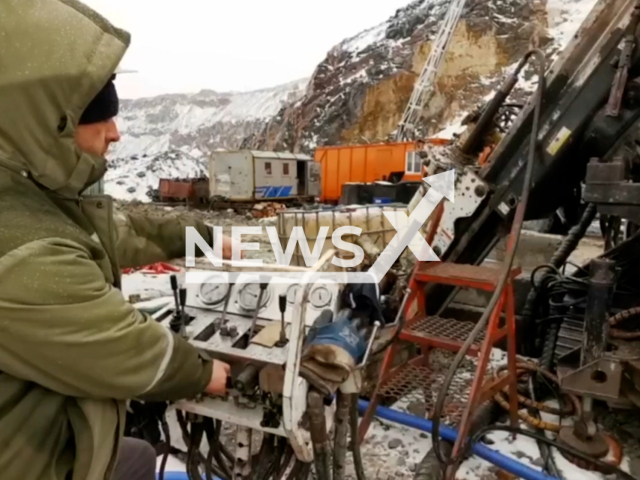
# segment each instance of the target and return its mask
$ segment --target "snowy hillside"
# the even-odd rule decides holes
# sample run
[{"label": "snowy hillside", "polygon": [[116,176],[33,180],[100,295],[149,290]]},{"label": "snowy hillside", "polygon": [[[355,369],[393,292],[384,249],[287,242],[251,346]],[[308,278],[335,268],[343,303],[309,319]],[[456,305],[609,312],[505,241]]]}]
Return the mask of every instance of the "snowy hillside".
[{"label": "snowy hillside", "polygon": [[[386,21],[342,42],[331,49],[312,75],[306,95],[294,104],[283,108],[264,129],[244,142],[245,146],[261,149],[289,149],[306,152],[323,145],[374,143],[390,139],[401,118],[449,5],[449,0],[414,0]],[[456,28],[437,82],[435,94],[426,110],[425,135],[435,134],[446,126],[453,125],[494,91],[506,73],[515,66],[527,50],[533,46],[544,49],[550,62],[570,39],[597,0],[495,0],[467,0],[462,16]],[[534,85],[526,77],[513,92],[525,95]]]},{"label": "snowy hillside", "polygon": [[[390,138],[398,124],[449,4],[449,0],[414,0],[386,21],[342,42],[331,49],[310,78],[269,89],[245,93],[220,93],[205,91],[191,95],[168,95],[123,102],[119,119],[123,137],[110,154],[113,161],[106,178],[106,191],[119,198],[147,200],[146,191],[156,187],[161,176],[178,177],[206,173],[206,154],[213,150],[223,148],[246,148],[311,152],[315,146],[385,141]],[[571,38],[597,0],[495,0],[467,0],[464,12],[456,29],[437,84],[436,92],[427,109],[425,134],[451,135],[457,131],[462,117],[491,95],[506,73],[513,68],[531,46],[542,48],[551,62]],[[513,92],[524,98],[536,85],[525,76]]]},{"label": "snowy hillside", "polygon": [[110,167],[105,179],[105,188],[108,193],[119,199],[148,201],[147,190],[158,187],[158,177],[184,177],[206,172],[206,155],[216,149],[238,148],[242,139],[258,130],[285,105],[300,99],[309,80],[303,79],[272,88],[249,92],[220,93],[206,90],[195,94],[176,94],[122,101],[119,115],[117,119],[122,136],[121,141],[113,145],[109,153]]}]

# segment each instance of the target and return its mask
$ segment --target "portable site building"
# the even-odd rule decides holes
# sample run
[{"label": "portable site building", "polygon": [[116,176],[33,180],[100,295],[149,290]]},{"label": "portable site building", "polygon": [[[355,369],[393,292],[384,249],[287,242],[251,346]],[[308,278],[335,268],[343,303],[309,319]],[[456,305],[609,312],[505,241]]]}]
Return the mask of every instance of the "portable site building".
[{"label": "portable site building", "polygon": [[210,194],[212,198],[223,198],[228,201],[257,201],[271,199],[285,200],[299,198],[312,198],[320,196],[320,165],[315,162],[312,157],[306,155],[281,152],[272,152],[249,150],[239,151],[219,151],[211,153],[209,165]]},{"label": "portable site building", "polygon": [[[315,148],[315,161],[321,165],[322,187],[321,202],[334,203],[338,202],[342,195],[343,185],[351,183],[372,183],[378,181],[390,180],[393,175],[400,176],[405,181],[420,181],[422,177],[422,162],[416,154],[416,142],[399,142],[397,143],[388,143],[353,145],[324,146]],[[447,144],[449,140],[430,138],[424,140],[432,144]]]}]

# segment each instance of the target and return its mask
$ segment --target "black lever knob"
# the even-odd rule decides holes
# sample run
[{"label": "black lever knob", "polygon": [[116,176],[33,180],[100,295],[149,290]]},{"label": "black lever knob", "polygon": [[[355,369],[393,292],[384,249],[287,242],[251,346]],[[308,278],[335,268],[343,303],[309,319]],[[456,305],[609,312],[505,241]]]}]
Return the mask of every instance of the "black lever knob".
[{"label": "black lever knob", "polygon": [[170,277],[170,281],[175,303],[175,311],[174,316],[178,316],[180,309],[180,305],[178,289],[178,283],[177,276],[173,273]]},{"label": "black lever knob", "polygon": [[186,304],[187,293],[187,289],[185,288],[180,288],[179,293],[180,304],[183,311]]},{"label": "black lever knob", "polygon": [[283,294],[279,295],[279,310],[281,314],[284,314],[286,310],[287,300],[286,294]]}]

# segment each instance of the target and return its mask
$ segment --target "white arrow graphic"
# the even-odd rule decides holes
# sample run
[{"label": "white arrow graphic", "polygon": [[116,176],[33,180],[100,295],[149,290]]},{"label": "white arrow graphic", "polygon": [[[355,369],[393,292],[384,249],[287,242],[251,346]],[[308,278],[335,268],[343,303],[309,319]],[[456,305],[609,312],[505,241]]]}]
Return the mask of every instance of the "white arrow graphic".
[{"label": "white arrow graphic", "polygon": [[420,233],[420,229],[428,219],[442,199],[446,197],[449,201],[454,202],[455,168],[442,173],[424,178],[424,182],[431,186],[409,217],[403,212],[383,212],[397,233],[381,254],[368,272],[379,282],[389,270],[407,247],[411,250],[419,261],[439,261],[438,257]]}]

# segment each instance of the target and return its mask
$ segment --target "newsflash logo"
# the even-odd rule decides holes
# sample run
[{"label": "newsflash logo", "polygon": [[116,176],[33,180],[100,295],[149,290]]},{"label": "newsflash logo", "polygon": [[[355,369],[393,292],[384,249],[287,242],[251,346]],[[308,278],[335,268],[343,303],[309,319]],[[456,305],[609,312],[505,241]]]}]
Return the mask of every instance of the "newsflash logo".
[{"label": "newsflash logo", "polygon": [[[188,271],[186,275],[186,283],[231,282],[256,281],[256,276],[265,277],[276,283],[315,283],[324,279],[332,282],[336,280],[336,272],[314,271],[320,260],[328,234],[329,226],[321,226],[313,249],[310,248],[302,226],[294,226],[285,250],[282,248],[276,228],[272,226],[265,227],[278,265],[289,267],[296,245],[299,245],[306,265],[313,273],[297,271],[286,272],[280,271],[264,271],[262,259],[241,259],[241,250],[259,250],[259,243],[241,243],[241,235],[262,235],[262,227],[232,226],[233,245],[231,267],[243,267],[242,273],[227,272],[223,275],[214,275],[205,271]],[[346,283],[378,283],[408,247],[419,261],[439,261],[438,257],[419,231],[444,197],[454,203],[454,191],[455,169],[422,179],[430,187],[409,217],[404,212],[392,211],[384,211],[383,213],[397,233],[367,272],[338,272]],[[195,267],[195,258],[196,246],[200,248],[210,263],[215,267],[222,267],[222,227],[213,227],[213,249],[194,227],[186,227],[186,267]],[[354,257],[347,259],[333,256],[330,263],[339,268],[354,268],[361,264],[366,254],[359,245],[346,242],[341,238],[345,235],[359,236],[363,229],[353,226],[343,226],[334,230],[331,236],[331,240],[336,249],[343,250],[351,253]],[[260,267],[260,271],[252,272],[246,270],[252,267]]]}]

